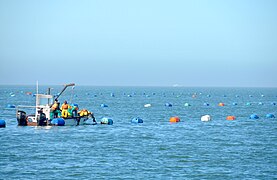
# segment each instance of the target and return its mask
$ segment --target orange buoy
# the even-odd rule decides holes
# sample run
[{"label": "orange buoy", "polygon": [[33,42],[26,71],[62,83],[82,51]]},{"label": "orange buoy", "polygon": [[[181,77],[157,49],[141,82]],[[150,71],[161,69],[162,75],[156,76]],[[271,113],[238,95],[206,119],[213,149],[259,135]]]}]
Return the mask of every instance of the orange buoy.
[{"label": "orange buoy", "polygon": [[175,117],[171,117],[169,121],[172,123],[175,123],[180,122],[180,118],[176,116]]},{"label": "orange buoy", "polygon": [[219,103],[218,106],[225,106],[225,104],[223,103]]},{"label": "orange buoy", "polygon": [[235,120],[237,118],[234,116],[228,116],[227,115],[226,120]]}]

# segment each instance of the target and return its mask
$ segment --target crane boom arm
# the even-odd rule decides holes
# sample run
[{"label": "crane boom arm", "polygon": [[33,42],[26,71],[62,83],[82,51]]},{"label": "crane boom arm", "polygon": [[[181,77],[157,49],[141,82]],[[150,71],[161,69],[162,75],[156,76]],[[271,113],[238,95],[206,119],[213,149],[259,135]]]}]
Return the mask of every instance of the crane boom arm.
[{"label": "crane boom arm", "polygon": [[55,99],[58,99],[61,95],[66,89],[66,88],[71,86],[75,86],[75,83],[71,83],[69,84],[65,84],[63,89],[62,90]]}]

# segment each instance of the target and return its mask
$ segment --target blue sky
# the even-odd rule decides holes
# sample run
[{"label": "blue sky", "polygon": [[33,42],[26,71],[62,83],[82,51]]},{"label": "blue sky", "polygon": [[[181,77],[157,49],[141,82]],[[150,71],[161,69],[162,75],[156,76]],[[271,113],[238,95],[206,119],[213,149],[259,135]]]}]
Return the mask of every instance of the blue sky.
[{"label": "blue sky", "polygon": [[277,87],[277,10],[277,1],[263,0],[153,0],[83,0],[76,1],[64,0],[0,0],[0,84],[35,84],[37,80],[42,84],[62,84],[72,82],[81,85],[158,86],[171,86],[175,84],[190,86]]}]

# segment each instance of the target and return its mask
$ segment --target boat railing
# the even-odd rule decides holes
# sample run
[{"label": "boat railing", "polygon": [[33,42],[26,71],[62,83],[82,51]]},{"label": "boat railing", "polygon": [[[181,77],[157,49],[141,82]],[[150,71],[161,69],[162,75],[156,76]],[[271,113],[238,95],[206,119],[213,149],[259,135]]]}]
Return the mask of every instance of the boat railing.
[{"label": "boat railing", "polygon": [[19,105],[18,104],[17,109],[22,108],[36,108],[36,106],[29,106],[23,105]]},{"label": "boat railing", "polygon": [[17,108],[17,109],[22,108],[37,108],[37,109],[49,107],[50,106],[45,105],[33,106],[22,105],[18,105]]}]

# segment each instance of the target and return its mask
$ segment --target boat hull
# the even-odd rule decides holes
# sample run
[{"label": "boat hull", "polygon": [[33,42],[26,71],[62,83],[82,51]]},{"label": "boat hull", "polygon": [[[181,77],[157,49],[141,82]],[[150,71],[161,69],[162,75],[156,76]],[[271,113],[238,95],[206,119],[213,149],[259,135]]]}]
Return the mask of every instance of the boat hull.
[{"label": "boat hull", "polygon": [[88,119],[88,117],[80,117],[78,118],[68,118],[64,119],[65,123],[65,126],[71,126],[82,125],[86,124],[86,122]]},{"label": "boat hull", "polygon": [[[89,117],[77,117],[73,118],[62,118],[64,121],[64,125],[61,126],[74,126],[83,125],[87,124],[87,122],[89,119]],[[37,122],[33,121],[31,121],[30,118],[26,125],[27,126],[40,126]],[[53,120],[47,120],[47,122],[45,126],[60,126],[62,125],[57,125],[53,123],[50,122]],[[95,122],[94,122],[93,125],[97,123]]]}]

